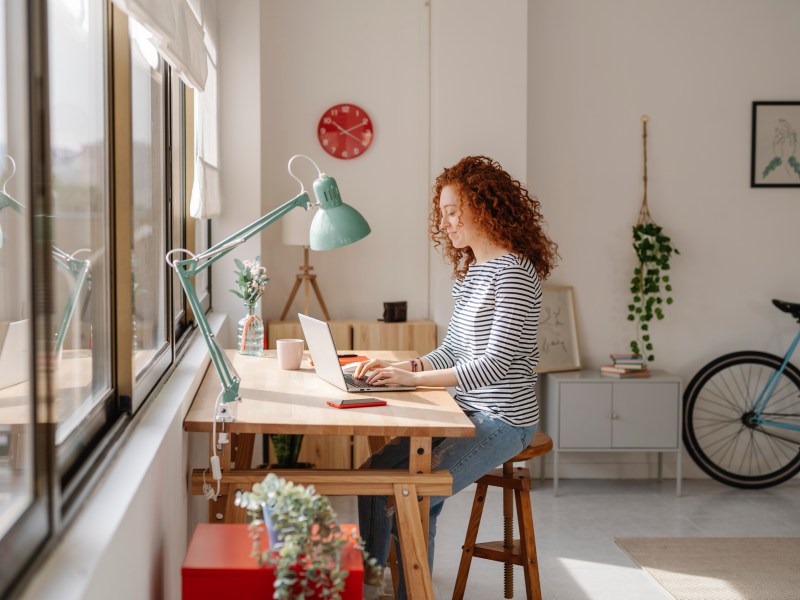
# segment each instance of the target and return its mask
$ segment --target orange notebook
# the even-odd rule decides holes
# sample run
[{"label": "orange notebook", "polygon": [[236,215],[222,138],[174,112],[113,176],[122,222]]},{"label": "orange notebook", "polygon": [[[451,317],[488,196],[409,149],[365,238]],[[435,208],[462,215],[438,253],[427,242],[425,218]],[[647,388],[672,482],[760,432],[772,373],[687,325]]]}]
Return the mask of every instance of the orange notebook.
[{"label": "orange notebook", "polygon": [[[341,366],[356,362],[362,362],[368,360],[368,357],[359,355],[359,356],[339,356],[339,362]],[[311,355],[308,355],[308,360],[310,365],[314,365]]]}]

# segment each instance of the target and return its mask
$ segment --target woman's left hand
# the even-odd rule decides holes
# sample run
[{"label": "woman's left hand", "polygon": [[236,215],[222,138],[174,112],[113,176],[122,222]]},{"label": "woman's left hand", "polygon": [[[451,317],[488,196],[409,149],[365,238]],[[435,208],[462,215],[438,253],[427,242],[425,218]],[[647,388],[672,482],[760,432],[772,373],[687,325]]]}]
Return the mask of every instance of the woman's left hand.
[{"label": "woman's left hand", "polygon": [[392,366],[382,368],[374,369],[367,379],[367,383],[371,385],[391,385],[412,386],[416,385],[415,380],[415,373]]}]

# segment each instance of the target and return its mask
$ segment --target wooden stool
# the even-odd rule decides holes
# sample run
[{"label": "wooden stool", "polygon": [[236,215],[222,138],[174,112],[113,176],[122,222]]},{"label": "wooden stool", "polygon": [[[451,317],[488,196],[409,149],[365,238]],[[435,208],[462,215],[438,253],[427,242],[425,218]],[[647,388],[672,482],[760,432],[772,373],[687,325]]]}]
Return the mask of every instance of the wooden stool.
[{"label": "wooden stool", "polygon": [[[459,600],[463,598],[472,557],[504,562],[504,598],[513,598],[513,565],[519,565],[523,568],[528,599],[542,600],[530,497],[531,477],[529,469],[524,467],[514,468],[512,464],[547,454],[553,448],[553,440],[547,435],[537,431],[531,445],[502,465],[502,469],[496,469],[478,480],[476,491],[452,599]],[[503,487],[504,540],[500,541],[475,544],[488,486]],[[513,501],[515,499],[521,539],[513,539]]]}]

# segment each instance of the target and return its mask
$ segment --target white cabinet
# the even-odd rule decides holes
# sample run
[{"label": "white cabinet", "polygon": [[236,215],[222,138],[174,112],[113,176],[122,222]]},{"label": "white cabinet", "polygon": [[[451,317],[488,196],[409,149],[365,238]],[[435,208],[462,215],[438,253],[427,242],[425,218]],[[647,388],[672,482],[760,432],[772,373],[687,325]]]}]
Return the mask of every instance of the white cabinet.
[{"label": "white cabinet", "polygon": [[680,496],[681,482],[681,424],[682,418],[681,379],[655,370],[649,378],[619,379],[604,377],[595,371],[545,374],[545,401],[544,405],[545,429],[554,441],[553,466],[554,494],[558,489],[559,452],[658,451],[658,475],[661,476],[662,452],[676,453],[676,493]]}]

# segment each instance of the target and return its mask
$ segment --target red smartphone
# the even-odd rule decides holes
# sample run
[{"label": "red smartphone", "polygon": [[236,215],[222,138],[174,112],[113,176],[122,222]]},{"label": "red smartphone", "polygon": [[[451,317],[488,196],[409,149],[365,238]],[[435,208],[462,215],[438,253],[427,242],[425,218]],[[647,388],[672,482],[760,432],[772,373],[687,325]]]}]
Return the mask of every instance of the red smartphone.
[{"label": "red smartphone", "polygon": [[327,404],[332,407],[341,409],[348,408],[354,408],[376,406],[383,406],[387,404],[387,401],[372,397],[365,398],[360,397],[358,398],[350,398],[334,401],[328,401]]}]

